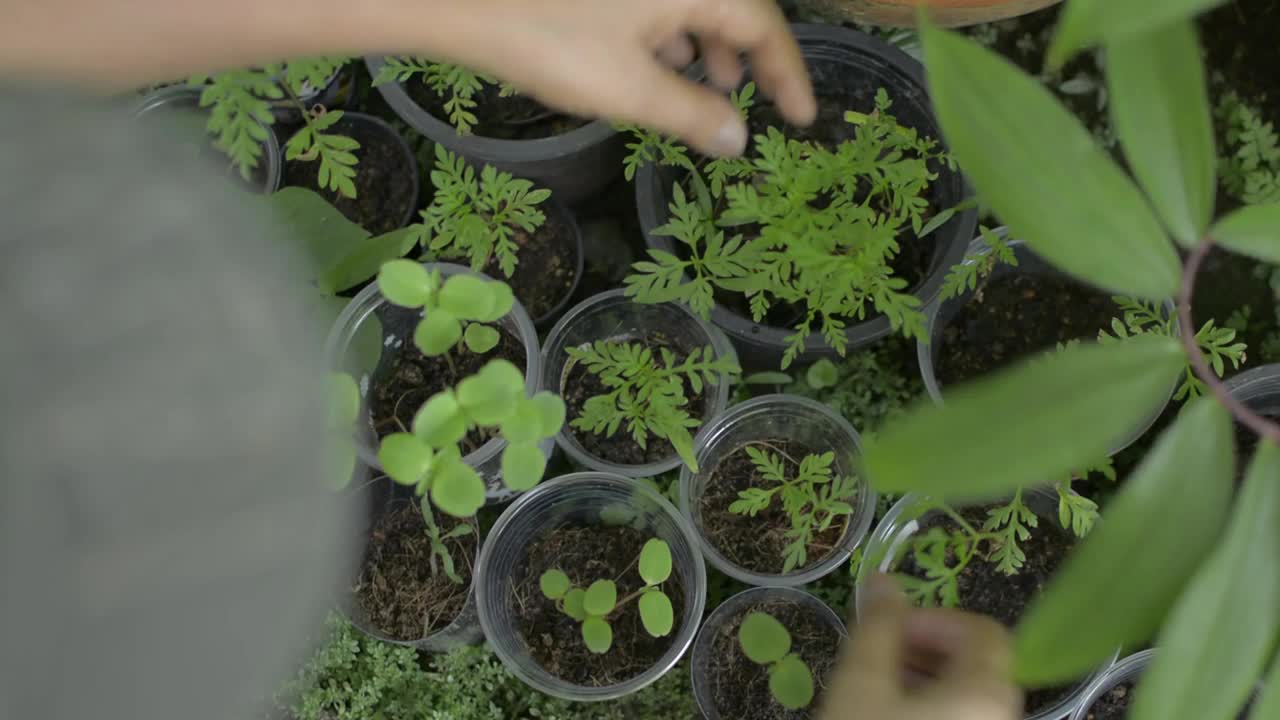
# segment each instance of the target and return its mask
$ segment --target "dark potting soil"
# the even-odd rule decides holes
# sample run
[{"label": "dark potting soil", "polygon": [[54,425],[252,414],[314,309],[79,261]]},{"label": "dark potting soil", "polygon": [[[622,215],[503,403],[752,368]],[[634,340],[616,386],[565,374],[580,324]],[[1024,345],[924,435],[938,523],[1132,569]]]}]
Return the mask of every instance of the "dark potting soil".
[{"label": "dark potting soil", "polygon": [[[523,569],[523,576],[515,578],[513,585],[517,629],[532,658],[549,673],[567,682],[582,686],[601,687],[626,681],[647,670],[663,656],[672,645],[674,634],[659,638],[651,637],[643,627],[637,603],[634,599],[623,604],[622,600],[645,586],[636,569],[642,547],[652,537],[629,526],[563,525],[527,545],[525,558],[516,566]],[[539,582],[543,573],[551,569],[559,569],[568,575],[574,586],[583,588],[600,579],[613,580],[617,586],[619,606],[607,619],[613,632],[613,644],[605,654],[596,654],[589,651],[582,640],[581,625],[563,612],[542,594]],[[671,600],[678,627],[683,611],[683,589],[677,572],[660,587]]]},{"label": "dark potting soil", "polygon": [[[668,440],[650,435],[643,448],[634,440],[624,421],[613,435],[607,436],[565,425],[582,448],[593,456],[620,465],[642,465],[663,460],[672,456],[676,451]],[[561,395],[567,407],[567,418],[570,423],[580,417],[587,401],[594,397],[607,394],[611,391],[597,374],[591,373],[582,363],[573,363],[562,385]],[[639,342],[652,349],[656,363],[662,364],[660,348],[671,349],[676,364],[682,363],[688,354],[655,333],[640,339],[628,339],[620,342]],[[686,399],[683,409],[692,417],[701,421],[704,417],[709,403],[708,388],[704,385],[702,393],[693,394],[686,381],[684,386]]]},{"label": "dark potting soil", "polygon": [[[1234,426],[1236,462],[1236,477],[1238,481],[1242,481],[1246,475],[1260,444],[1260,438],[1255,432],[1243,424],[1236,422]],[[1280,422],[1280,416],[1268,414],[1262,416],[1274,422]]]},{"label": "dark potting soil", "polygon": [[935,354],[935,374],[942,385],[953,384],[998,370],[1030,355],[1055,348],[1057,344],[1077,339],[1094,340],[1100,330],[1109,328],[1119,311],[1109,295],[1064,277],[1045,274],[1016,272],[995,277],[978,289],[943,329],[941,343]]},{"label": "dark potting soil", "polygon": [[[473,533],[445,541],[461,583],[453,582],[433,555],[422,512],[416,503],[406,503],[392,511],[382,515],[371,530],[359,579],[353,589],[354,595],[373,627],[392,638],[403,641],[419,640],[447,626],[461,613],[467,601],[478,544],[478,533]],[[436,520],[443,535],[464,522],[443,514],[437,514]],[[466,520],[474,529],[475,520]]]},{"label": "dark potting soil", "polygon": [[[717,629],[706,670],[710,686],[710,693],[720,717],[742,720],[805,720],[815,715],[829,674],[838,660],[841,636],[815,612],[799,604],[783,600],[770,600],[744,609]],[[798,653],[814,675],[816,695],[815,700],[807,709],[787,710],[774,700],[770,691],[767,667],[752,662],[741,650],[738,638],[740,625],[747,615],[757,611],[768,613],[784,625],[792,636],[792,652]]]},{"label": "dark potting soil", "polygon": [[1127,716],[1135,685],[1131,680],[1118,684],[1094,701],[1085,714],[1085,720],[1124,720]]},{"label": "dark potting soil", "polygon": [[[519,246],[518,263],[513,275],[505,279],[531,318],[536,321],[542,320],[567,298],[574,288],[578,249],[572,234],[572,229],[548,213],[546,222],[531,236],[517,229],[514,239]],[[482,271],[493,278],[504,278],[495,255]]]},{"label": "dark potting soil", "polygon": [[1276,0],[1235,0],[1199,18],[1200,40],[1206,51],[1208,69],[1222,74],[1225,87],[1234,89],[1247,99],[1260,101],[1264,118],[1272,122],[1280,120],[1280,78],[1273,72],[1260,72],[1259,68],[1274,68],[1280,61],[1280,47],[1274,42],[1274,28],[1280,24],[1280,3]]},{"label": "dark potting soil", "polygon": [[376,236],[400,228],[417,200],[410,176],[414,169],[411,158],[405,154],[397,136],[381,126],[356,118],[343,117],[328,132],[353,138],[361,145],[355,152],[359,160],[355,175],[356,198],[348,198],[320,186],[318,177],[320,165],[319,159],[310,161],[291,160],[285,162],[283,184],[310,189],[321,195],[350,220]]},{"label": "dark potting soil", "polygon": [[[1032,600],[1042,592],[1076,542],[1075,535],[1060,526],[1055,518],[1042,518],[1028,540],[1022,541],[1020,545],[1026,556],[1025,564],[1017,575],[1008,575],[1000,572],[995,564],[976,556],[960,573],[957,580],[961,609],[986,615],[1013,629]],[[1069,695],[1078,686],[1074,684],[1026,691],[1025,712],[1032,714],[1046,709]],[[958,513],[973,527],[980,528],[987,519],[989,507],[964,509]],[[943,515],[934,515],[924,521],[919,533],[935,526],[949,531],[957,529],[956,522]],[[908,554],[899,564],[897,572],[922,578],[927,576]]]},{"label": "dark potting soil", "polygon": [[[781,497],[775,496],[769,507],[753,517],[731,513],[728,508],[739,499],[739,493],[750,488],[773,489],[778,484],[765,479],[752,462],[744,445],[721,460],[712,470],[699,504],[699,512],[703,530],[712,545],[733,563],[749,570],[765,574],[781,574],[784,566],[784,551],[789,541],[784,535],[791,527],[790,515],[782,508]],[[789,478],[794,477],[804,457],[823,451],[793,441],[770,440],[751,443],[753,447],[781,456]],[[847,530],[848,518],[842,517],[809,544],[806,564],[797,571],[822,561],[834,550]]]},{"label": "dark potting soil", "polygon": [[[474,98],[477,106],[471,110],[477,120],[471,134],[480,137],[511,140],[529,140],[549,138],[583,127],[591,121],[553,111],[527,96],[519,95],[504,98],[500,96],[500,88],[487,84]],[[426,84],[415,80],[404,85],[406,92],[418,105],[444,123],[449,124],[449,114],[444,108],[445,101]]]},{"label": "dark potting soil", "polygon": [[[427,400],[437,393],[454,386],[463,379],[475,374],[492,359],[507,359],[518,368],[526,367],[525,347],[516,336],[499,326],[500,340],[498,345],[486,353],[479,354],[456,348],[441,356],[428,357],[409,339],[395,354],[380,365],[372,381],[369,401],[373,428],[379,439],[393,433],[410,431],[415,414]],[[472,429],[460,444],[464,455],[479,448],[493,435],[493,430]]]}]

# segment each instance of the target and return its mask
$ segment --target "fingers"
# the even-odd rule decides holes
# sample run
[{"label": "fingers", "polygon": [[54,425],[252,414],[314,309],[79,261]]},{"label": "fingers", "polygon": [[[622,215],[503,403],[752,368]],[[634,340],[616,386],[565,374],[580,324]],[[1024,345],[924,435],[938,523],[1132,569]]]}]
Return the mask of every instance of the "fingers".
[{"label": "fingers", "polygon": [[949,610],[926,610],[913,613],[906,623],[906,640],[914,647],[937,653],[943,660],[935,670],[933,679],[919,690],[918,699],[966,708],[966,717],[998,720],[1021,717],[1022,693],[1012,681],[1012,651],[1007,630],[994,620],[983,616]]},{"label": "fingers", "polygon": [[681,139],[698,151],[713,156],[735,156],[744,152],[747,141],[747,129],[740,115],[727,98],[711,89],[693,82],[651,61],[635,74],[626,90],[630,96],[615,107],[622,109],[622,119],[650,127]]},{"label": "fingers", "polygon": [[714,85],[725,91],[733,90],[742,82],[743,68],[736,48],[715,37],[709,37],[700,40],[703,57],[709,78]]},{"label": "fingers", "polygon": [[894,703],[901,693],[901,674],[903,651],[903,623],[908,611],[905,600],[894,582],[886,576],[877,574],[867,581],[868,602],[861,608],[858,624],[852,630],[852,636],[824,701],[824,708],[831,708],[825,718],[839,717],[840,708],[878,706]]},{"label": "fingers", "polygon": [[695,49],[691,40],[685,34],[680,34],[662,43],[658,49],[658,56],[662,63],[672,68],[683,69],[692,63],[695,57]]}]

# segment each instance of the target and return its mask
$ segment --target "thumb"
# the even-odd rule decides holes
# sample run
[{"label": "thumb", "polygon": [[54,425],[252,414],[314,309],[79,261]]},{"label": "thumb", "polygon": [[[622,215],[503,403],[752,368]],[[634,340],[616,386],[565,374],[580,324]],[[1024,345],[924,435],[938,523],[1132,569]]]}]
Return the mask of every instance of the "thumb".
[{"label": "thumb", "polygon": [[648,127],[678,138],[703,154],[718,157],[736,156],[744,153],[748,140],[747,126],[739,112],[725,96],[705,86],[696,83],[650,60],[642,65],[638,76],[633,75],[629,88],[633,98],[621,106],[623,116],[618,118]]},{"label": "thumb", "polygon": [[840,717],[840,708],[891,706],[902,693],[901,676],[904,624],[907,612],[905,599],[893,581],[884,575],[876,574],[867,581],[868,601],[861,610],[859,621],[853,630],[845,655],[837,669],[824,703],[824,718]]}]

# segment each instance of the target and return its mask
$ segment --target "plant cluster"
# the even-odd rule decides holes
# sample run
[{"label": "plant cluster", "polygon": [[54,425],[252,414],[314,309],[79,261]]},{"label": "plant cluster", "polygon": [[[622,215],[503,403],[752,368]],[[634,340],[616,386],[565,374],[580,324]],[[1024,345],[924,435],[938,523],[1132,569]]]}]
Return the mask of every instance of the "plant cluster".
[{"label": "plant cluster", "polygon": [[1221,96],[1215,112],[1225,144],[1224,153],[1218,160],[1218,170],[1221,174],[1221,184],[1232,196],[1249,205],[1280,203],[1280,142],[1271,122],[1265,120],[1258,108],[1251,105],[1232,90]]},{"label": "plant cluster", "polygon": [[[400,56],[384,57],[384,64],[372,82],[374,86],[390,83],[405,83],[418,76],[444,101],[444,108],[450,122],[461,136],[470,135],[478,121],[473,111],[478,105],[475,96],[488,86],[500,85],[496,78],[457,65],[435,62],[424,58]],[[516,90],[502,83],[499,96],[506,97],[514,95]]]},{"label": "plant cluster", "polygon": [[785,626],[769,614],[757,611],[746,615],[739,628],[738,640],[744,655],[753,662],[768,667],[770,693],[778,703],[787,709],[803,709],[812,702],[815,692],[813,675],[809,668],[798,654],[791,652],[792,638]]},{"label": "plant cluster", "polygon": [[[511,490],[528,490],[541,479],[547,462],[537,443],[556,434],[564,422],[565,408],[559,397],[544,391],[527,398],[523,373],[509,361],[498,359],[490,361],[476,374],[429,398],[415,415],[411,432],[394,433],[383,438],[378,453],[379,462],[395,482],[414,487],[419,496],[428,497],[441,510],[457,517],[470,517],[485,503],[485,483],[464,460],[458,444],[473,428],[497,428],[506,442],[502,459],[502,479]],[[442,283],[438,272],[429,272],[418,263],[402,260],[385,263],[378,277],[379,288],[390,302],[404,307],[423,308],[426,314],[414,333],[414,343],[427,355],[442,355],[461,346],[479,354],[493,348],[498,342],[498,331],[484,323],[498,321],[511,310],[514,300],[506,284],[463,275],[453,276]]]},{"label": "plant cluster", "polygon": [[962,262],[952,267],[945,277],[940,293],[940,300],[944,301],[977,290],[979,283],[985,281],[999,265],[1018,266],[1017,256],[1005,237],[985,226],[979,228],[981,247],[975,252],[971,251]]},{"label": "plant cluster", "polygon": [[[681,182],[674,184],[670,221],[654,232],[674,238],[681,246],[678,254],[650,249],[650,260],[636,263],[626,281],[628,295],[646,303],[681,301],[705,318],[709,316],[716,289],[741,293],[747,298],[754,321],[763,322],[770,309],[786,302],[802,309],[783,359],[784,369],[796,358],[809,334],[818,333],[843,356],[847,343],[844,330],[849,320],[861,320],[872,310],[886,316],[895,328],[910,337],[924,338],[920,301],[907,292],[907,281],[893,273],[892,261],[900,252],[899,235],[908,229],[921,239],[950,219],[956,208],[945,209],[931,217],[927,194],[937,176],[931,165],[955,166],[937,142],[899,124],[890,113],[891,101],[882,88],[870,113],[848,111],[844,119],[855,128],[855,137],[833,148],[787,138],[775,127],[754,138],[755,158],[718,159],[699,166],[682,146],[651,133],[638,133],[626,165],[629,176],[644,162],[673,166],[685,172],[692,197]],[[743,112],[750,108],[753,89],[751,85],[733,98]]]},{"label": "plant cluster", "polygon": [[274,119],[271,102],[288,99],[302,116],[305,126],[289,140],[285,148],[287,160],[320,161],[318,177],[321,186],[349,198],[357,197],[354,181],[358,159],[354,153],[360,144],[352,138],[328,131],[344,116],[342,111],[306,107],[301,97],[327,84],[333,76],[350,59],[338,57],[312,57],[271,64],[258,68],[232,70],[213,75],[191,77],[189,84],[203,89],[199,106],[211,109],[206,129],[215,139],[215,145],[229,156],[246,181],[261,159],[261,143],[266,140]]},{"label": "plant cluster", "polygon": [[485,165],[477,178],[476,170],[441,145],[436,145],[436,168],[430,173],[435,192],[431,205],[421,213],[422,223],[413,226],[414,238],[429,254],[446,258],[466,258],[473,270],[482,271],[494,256],[503,274],[509,278],[514,274],[522,241],[516,233],[534,234],[545,222],[547,216],[537,207],[550,197],[550,190],[534,188],[533,183]]},{"label": "plant cluster", "polygon": [[812,454],[802,458],[794,477],[788,477],[787,468],[782,455],[747,445],[744,449],[765,480],[776,486],[768,488],[751,488],[739,492],[739,498],[728,507],[731,513],[753,517],[770,507],[775,497],[780,498],[780,505],[790,518],[791,527],[785,533],[788,542],[784,550],[784,574],[805,566],[808,559],[808,548],[816,536],[828,530],[837,519],[852,515],[853,509],[849,502],[857,494],[858,480],[853,476],[834,476],[832,469],[834,453]]},{"label": "plant cluster", "polygon": [[637,562],[637,571],[644,583],[641,588],[619,600],[616,582],[606,579],[596,580],[585,588],[574,585],[568,575],[557,569],[547,570],[540,578],[540,589],[545,597],[556,602],[559,610],[581,624],[582,641],[591,653],[604,654],[612,647],[613,633],[609,617],[631,602],[637,601],[643,627],[652,637],[666,637],[674,628],[674,611],[670,598],[659,588],[672,574],[672,556],[668,543],[655,538],[645,542]]}]

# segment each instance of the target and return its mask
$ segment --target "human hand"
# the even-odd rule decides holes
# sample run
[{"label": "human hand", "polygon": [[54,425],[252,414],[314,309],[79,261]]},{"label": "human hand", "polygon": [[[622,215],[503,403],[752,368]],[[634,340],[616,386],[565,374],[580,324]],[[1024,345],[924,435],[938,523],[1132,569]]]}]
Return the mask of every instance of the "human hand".
[{"label": "human hand", "polygon": [[689,81],[670,68],[691,61],[694,49],[687,36],[697,36],[710,80],[722,89],[734,88],[744,74],[738,52],[745,51],[750,59],[753,79],[762,92],[772,97],[790,123],[809,125],[816,113],[816,102],[800,50],[774,0],[538,0],[472,0],[472,5],[487,9],[494,43],[474,47],[464,63],[489,72],[547,104],[572,113],[640,124],[677,137],[703,153],[719,156],[741,154],[748,140],[745,122],[723,94]]},{"label": "human hand", "polygon": [[1022,694],[1012,681],[1011,654],[1006,630],[992,619],[953,610],[909,608],[895,583],[881,574],[871,578],[869,601],[823,701],[823,720],[840,720],[855,717],[871,720],[1017,720],[1022,717]]}]

